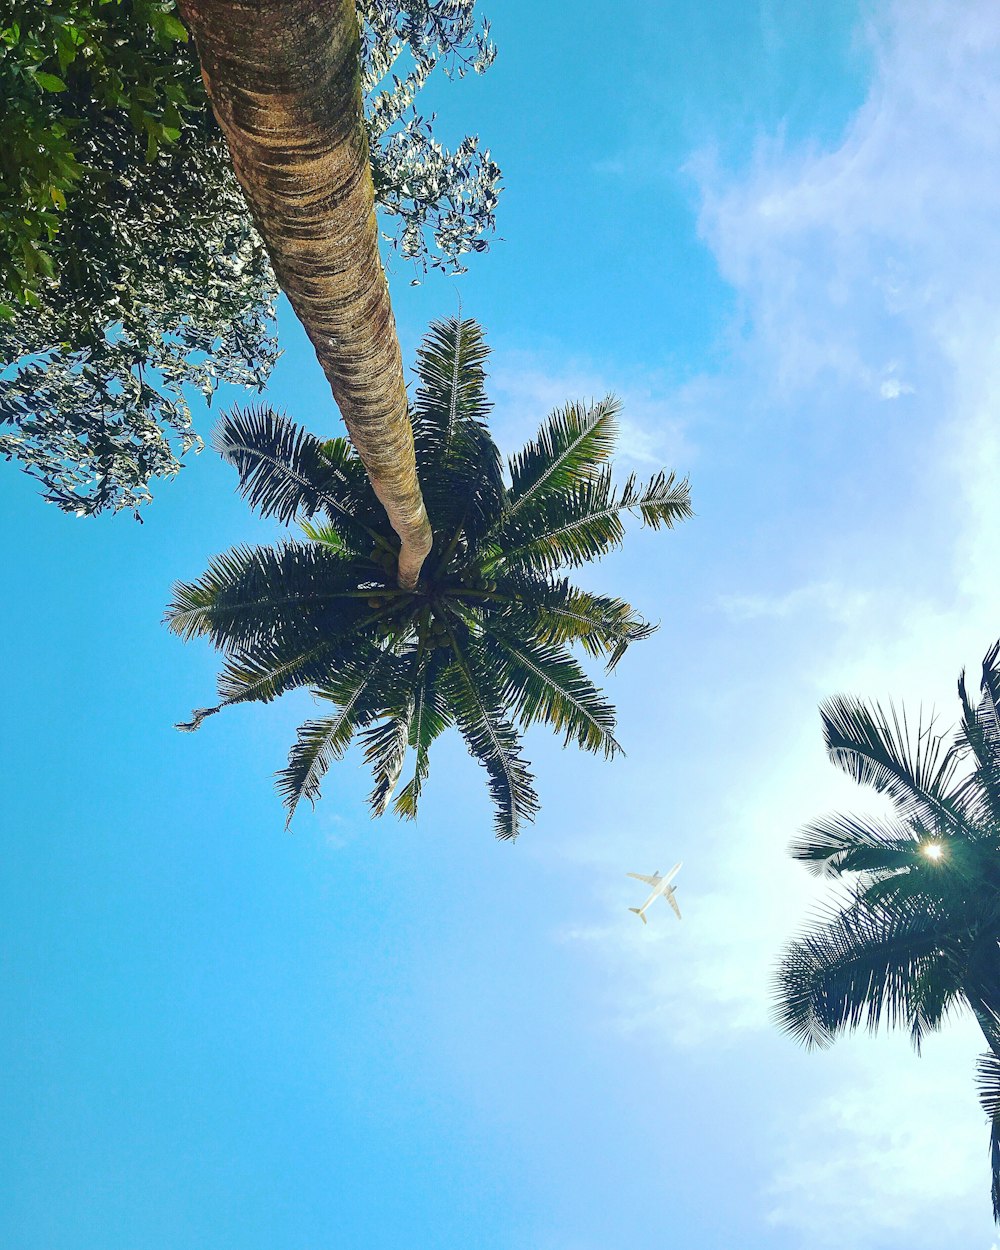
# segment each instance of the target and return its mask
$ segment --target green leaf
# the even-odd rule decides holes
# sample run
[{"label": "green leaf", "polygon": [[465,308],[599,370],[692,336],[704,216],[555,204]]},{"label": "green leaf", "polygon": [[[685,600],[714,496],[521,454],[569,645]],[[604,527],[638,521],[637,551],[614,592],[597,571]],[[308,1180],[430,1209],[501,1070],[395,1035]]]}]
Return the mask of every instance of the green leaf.
[{"label": "green leaf", "polygon": [[688,482],[663,471],[642,488],[632,474],[619,491],[613,487],[610,469],[596,477],[588,478],[561,492],[536,495],[518,514],[508,515],[493,537],[495,553],[490,566],[502,568],[523,568],[549,573],[567,565],[578,566],[599,557],[622,544],[624,537],[623,513],[639,511],[643,521],[653,528],[670,527],[692,515]]},{"label": "green leaf", "polygon": [[515,840],[525,824],[533,820],[539,806],[527,762],[521,754],[519,734],[502,711],[502,698],[491,658],[485,650],[473,645],[464,652],[458,652],[442,677],[443,689],[451,712],[471,754],[487,771],[491,796],[493,801],[496,836],[504,840]]},{"label": "green leaf", "polygon": [[614,737],[615,712],[575,661],[558,646],[512,637],[498,629],[491,629],[488,636],[494,666],[501,682],[503,705],[513,711],[523,726],[540,722],[565,735],[566,745],[575,740],[582,749],[603,753],[608,759],[622,750]]},{"label": "green leaf", "polygon": [[361,737],[364,748],[364,760],[373,770],[375,785],[369,797],[373,815],[380,816],[384,814],[401,773],[407,749],[413,712],[413,695],[408,693],[402,709],[381,723],[364,731]]},{"label": "green leaf", "polygon": [[33,75],[36,81],[46,92],[57,93],[67,90],[67,85],[62,79],[55,75],[44,71],[35,71]]},{"label": "green leaf", "polygon": [[504,620],[520,631],[537,637],[540,642],[564,644],[579,642],[590,655],[607,659],[609,671],[613,670],[630,644],[650,636],[657,627],[644,620],[624,601],[583,591],[572,585],[564,578],[557,580],[516,570],[499,576],[497,583],[498,590],[513,601],[504,611]]},{"label": "green leaf", "polygon": [[595,406],[572,402],[552,413],[536,439],[510,460],[510,470],[512,482],[510,502],[506,511],[507,515],[516,514],[534,498],[552,492],[566,492],[582,482],[598,476],[614,449],[618,431],[616,418],[622,406],[615,396],[608,396]]},{"label": "green leaf", "polygon": [[403,818],[415,819],[417,815],[419,798],[429,770],[429,748],[452,721],[439,679],[446,662],[441,660],[439,652],[423,656],[418,663],[408,745],[414,749],[416,757],[413,776],[394,801],[394,811]]},{"label": "green leaf", "polygon": [[181,21],[174,15],[170,13],[157,13],[152,17],[158,33],[176,41],[187,43],[189,38],[189,33]]},{"label": "green leaf", "polygon": [[992,1181],[991,1188],[994,1220],[1000,1224],[1000,1058],[992,1052],[979,1057],[977,1061],[976,1082],[980,1101],[990,1123],[990,1148]]},{"label": "green leaf", "polygon": [[836,814],[817,819],[806,824],[791,844],[789,853],[805,865],[812,874],[827,877],[839,877],[846,873],[912,866],[917,845],[928,831],[915,829],[912,824],[882,822],[875,819]]},{"label": "green leaf", "polygon": [[362,547],[372,542],[387,547],[391,545],[381,531],[388,527],[385,515],[367,481],[364,471],[346,440],[330,440],[324,443],[273,409],[263,406],[235,409],[224,417],[214,435],[214,444],[221,457],[238,469],[241,493],[262,516],[275,516],[285,523],[300,515],[307,518],[323,510],[346,542]]},{"label": "green leaf", "polygon": [[820,710],[827,751],[831,761],[861,784],[869,785],[890,797],[903,817],[916,816],[926,827],[958,827],[964,819],[950,789],[957,764],[957,756],[953,750],[945,748],[942,735],[933,733],[931,725],[917,724],[915,734],[910,734],[906,714],[891,707],[886,711],[877,704],[869,705],[846,696],[837,696],[822,704]]},{"label": "green leaf", "polygon": [[351,629],[367,609],[358,594],[359,570],[323,544],[288,542],[276,547],[238,547],[214,558],[200,579],[192,583],[177,583],[164,618],[172,631],[186,640],[206,636],[218,647],[227,650],[263,645],[278,638],[297,638],[307,642],[322,630],[328,633]]},{"label": "green leaf", "polygon": [[[858,901],[848,904],[789,946],[778,968],[776,1018],[781,1027],[808,1046],[826,1046],[841,1032],[855,1030],[864,1023],[873,1033],[881,1023],[907,1025],[917,1047],[926,1028],[937,1026],[948,1003],[961,992],[961,984],[946,953],[948,930],[939,917],[913,905],[901,910],[870,907]],[[932,994],[938,1005],[932,1012],[926,1011]]]},{"label": "green leaf", "polygon": [[277,787],[288,810],[287,824],[291,821],[300,799],[307,798],[314,804],[319,795],[321,781],[331,763],[343,757],[355,733],[381,717],[386,709],[405,688],[405,668],[391,652],[366,645],[350,660],[345,660],[330,682],[318,692],[321,697],[337,704],[339,709],[334,716],[308,722],[300,728],[298,738],[290,753],[288,766],[278,774]]}]

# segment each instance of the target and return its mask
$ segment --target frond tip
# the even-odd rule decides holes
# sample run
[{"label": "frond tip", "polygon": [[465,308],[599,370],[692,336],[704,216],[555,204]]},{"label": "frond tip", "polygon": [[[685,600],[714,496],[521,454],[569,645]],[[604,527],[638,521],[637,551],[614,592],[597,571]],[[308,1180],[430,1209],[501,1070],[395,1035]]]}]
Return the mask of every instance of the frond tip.
[{"label": "frond tip", "polygon": [[570,403],[552,413],[536,438],[510,459],[509,466],[512,484],[508,516],[516,515],[535,497],[561,493],[599,475],[614,449],[618,432],[617,417],[622,407],[617,398],[610,395],[597,404]]},{"label": "frond tip", "polygon": [[855,780],[889,796],[903,818],[915,816],[928,826],[939,824],[954,826],[960,820],[951,800],[950,785],[958,762],[954,751],[945,748],[943,736],[933,732],[933,721],[927,727],[918,721],[915,734],[910,732],[905,712],[838,695],[826,701],[820,709],[828,755],[832,762]]},{"label": "frond tip", "polygon": [[196,709],[192,714],[191,720],[186,722],[179,722],[173,727],[182,732],[193,732],[197,731],[204,720],[210,716],[215,714],[220,710],[220,706],[218,706]]}]

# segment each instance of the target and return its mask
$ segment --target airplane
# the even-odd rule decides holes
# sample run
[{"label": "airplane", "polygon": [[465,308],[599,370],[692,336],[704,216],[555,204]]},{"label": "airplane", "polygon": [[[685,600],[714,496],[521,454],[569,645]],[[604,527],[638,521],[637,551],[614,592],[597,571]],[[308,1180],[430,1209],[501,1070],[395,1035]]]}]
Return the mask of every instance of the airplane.
[{"label": "airplane", "polygon": [[653,887],[653,891],[643,905],[637,908],[628,908],[632,912],[638,915],[644,924],[648,922],[645,913],[648,908],[657,898],[662,897],[669,903],[680,921],[681,914],[675,898],[675,889],[669,884],[683,864],[679,861],[669,872],[666,876],[661,877],[658,872],[650,876],[633,873],[626,873],[629,877],[639,880]]}]

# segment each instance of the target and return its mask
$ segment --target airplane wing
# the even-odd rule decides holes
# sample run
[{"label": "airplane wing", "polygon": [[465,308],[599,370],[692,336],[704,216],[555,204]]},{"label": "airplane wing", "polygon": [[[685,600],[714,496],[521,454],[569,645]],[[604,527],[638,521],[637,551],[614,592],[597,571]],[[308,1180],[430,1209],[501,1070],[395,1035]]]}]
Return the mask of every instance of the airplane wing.
[{"label": "airplane wing", "polygon": [[658,884],[661,879],[659,876],[649,876],[633,873],[627,873],[626,875],[631,878],[639,880],[649,885],[654,886]]},{"label": "airplane wing", "polygon": [[665,896],[676,915],[679,920],[682,919],[681,913],[675,898],[673,890],[669,890]]}]

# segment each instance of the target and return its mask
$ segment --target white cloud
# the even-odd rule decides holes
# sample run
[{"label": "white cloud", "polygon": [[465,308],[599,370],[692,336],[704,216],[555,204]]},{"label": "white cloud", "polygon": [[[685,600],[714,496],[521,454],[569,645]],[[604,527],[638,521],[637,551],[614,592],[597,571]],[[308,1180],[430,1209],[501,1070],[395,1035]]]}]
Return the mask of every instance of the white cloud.
[{"label": "white cloud", "polygon": [[972,1244],[979,1223],[964,1216],[989,1207],[988,1129],[973,1092],[972,1073],[977,1046],[971,1029],[953,1026],[947,1037],[932,1038],[922,1059],[911,1054],[903,1038],[859,1039],[841,1059],[842,1084],[801,1113],[777,1110],[784,1122],[775,1171],[767,1194],[769,1223],[798,1232],[803,1244],[820,1247],[878,1245],[943,1246]]},{"label": "white cloud", "polygon": [[750,175],[735,182],[714,171],[704,155],[691,162],[704,194],[700,227],[723,273],[742,294],[753,330],[750,350],[785,387],[802,387],[823,375],[876,392],[890,360],[897,357],[913,367],[922,366],[920,344],[941,347],[956,314],[977,303],[989,323],[995,323],[995,280],[1000,269],[1000,233],[995,228],[1000,202],[1000,134],[995,123],[1000,111],[1000,21],[993,3],[928,3],[894,4],[869,33],[874,48],[875,78],[869,97],[834,150],[785,150],[781,138],[761,143]]},{"label": "white cloud", "polygon": [[887,379],[882,382],[879,389],[879,393],[882,399],[889,400],[894,400],[905,394],[910,394],[914,393],[914,387],[908,384],[901,382],[898,378],[893,377]]},{"label": "white cloud", "polygon": [[830,581],[793,588],[786,592],[774,595],[758,594],[725,595],[720,597],[718,606],[735,621],[746,621],[764,618],[787,618],[819,611],[842,623],[855,622],[865,615],[870,603],[870,593],[852,590]]},{"label": "white cloud", "polygon": [[[742,298],[747,327],[744,366],[778,400],[826,389],[832,410],[864,394],[890,401],[908,395],[923,509],[930,509],[951,539],[938,554],[896,541],[897,563],[911,573],[902,593],[896,576],[880,586],[861,565],[843,592],[824,581],[765,596],[733,596],[725,606],[735,619],[795,617],[804,631],[833,604],[846,603],[836,648],[814,658],[814,679],[828,690],[846,689],[940,707],[945,725],[953,718],[954,680],[962,663],[973,665],[1000,630],[1000,583],[995,575],[999,536],[1000,305],[1000,15],[993,3],[894,5],[874,31],[876,72],[868,99],[834,150],[785,151],[779,142],[762,145],[749,176],[729,181],[704,167],[703,235]],[[838,1059],[837,1082],[787,1126],[787,1138],[775,1155],[771,1219],[817,1245],[962,1245],[988,1228],[986,1130],[973,1093],[970,1034],[960,1032],[915,1070],[901,1058],[902,1040],[882,1047],[862,1038]],[[782,760],[750,805],[749,822],[756,825],[776,794],[820,781],[795,760]],[[763,922],[748,916],[752,950],[764,945]],[[718,1004],[738,1024],[748,1016],[724,994]],[[704,994],[704,979],[696,965],[686,990]],[[723,897],[737,886],[731,873]]]},{"label": "white cloud", "polygon": [[665,466],[687,469],[697,455],[689,434],[694,418],[711,403],[705,383],[695,382],[676,389],[655,376],[609,379],[596,365],[582,360],[559,366],[547,360],[544,352],[497,351],[491,370],[491,394],[496,402],[495,426],[499,430],[501,446],[514,448],[533,437],[547,414],[573,400],[595,401],[613,393],[623,401],[617,459],[639,472],[655,470]]},{"label": "white cloud", "polygon": [[[833,149],[788,149],[780,138],[762,143],[748,174],[729,177],[701,156],[690,164],[703,189],[701,233],[739,297],[742,319],[731,378],[699,385],[712,396],[753,394],[760,409],[823,399],[824,413],[843,413],[857,434],[856,458],[865,457],[867,423],[903,419],[908,425],[894,444],[913,459],[907,473],[891,462],[884,467],[885,516],[877,512],[839,568],[817,547],[810,578],[761,593],[754,585],[776,583],[760,565],[745,569],[746,587],[716,599],[734,629],[769,630],[777,666],[742,678],[717,713],[724,720],[741,701],[757,702],[761,737],[714,744],[726,788],[697,795],[697,824],[683,833],[699,850],[677,882],[685,922],[678,927],[666,909],[644,930],[628,915],[625,883],[604,887],[605,923],[566,930],[606,972],[607,1010],[618,1026],[678,1045],[736,1045],[767,1028],[767,980],[775,953],[801,920],[812,885],[784,858],[783,845],[800,822],[829,808],[863,808],[865,799],[827,766],[817,749],[816,696],[841,690],[941,709],[943,727],[953,721],[955,679],[1000,633],[1000,351],[1000,13],[994,3],[928,3],[890,5],[870,29],[875,67],[869,96]],[[975,1038],[959,1028],[917,1066],[904,1058],[905,1040],[848,1042],[813,1060],[824,1089],[802,1110],[776,1109],[784,1138],[772,1148],[771,1221],[802,1236],[802,1244],[856,1246],[989,1244],[987,1131],[974,1097],[971,1066]],[[590,854],[608,880],[649,842],[634,832],[571,854]],[[808,671],[791,671],[779,643],[787,637]],[[914,537],[902,517],[932,521]],[[711,472],[713,447],[701,447],[703,472]],[[871,550],[884,552],[882,564],[864,559]]]},{"label": "white cloud", "polygon": [[[700,156],[689,165],[702,186],[701,233],[738,296],[741,317],[729,372],[678,388],[653,373],[624,381],[588,361],[553,362],[545,353],[496,353],[492,383],[502,444],[511,447],[532,436],[545,413],[568,400],[618,392],[624,398],[623,453],[636,465],[694,467],[696,492],[730,453],[726,424],[743,412],[823,406],[823,421],[844,420],[855,460],[902,451],[910,460],[883,466],[884,509],[864,511],[841,552],[819,546],[820,525],[792,512],[775,519],[801,539],[807,575],[782,581],[770,564],[748,562],[725,592],[711,591],[724,647],[757,630],[770,667],[726,673],[724,694],[708,691],[688,734],[712,742],[714,783],[663,800],[660,775],[633,772],[628,814],[612,835],[555,834],[538,856],[581,868],[580,921],[559,932],[598,972],[599,1009],[610,1026],[651,1043],[714,1052],[770,1045],[769,982],[774,958],[820,891],[784,853],[794,829],[825,810],[862,810],[871,802],[823,759],[815,703],[840,690],[941,710],[943,728],[953,720],[955,679],[1000,633],[1000,491],[1000,17],[994,3],[928,3],[891,5],[870,28],[875,68],[869,96],[834,147],[789,149],[781,138],[761,143],[749,172],[733,178]],[[975,1037],[962,1028],[936,1040],[918,1065],[902,1039],[847,1041],[813,1059],[817,1096],[793,1108],[777,1104],[757,1154],[771,1170],[766,1210],[771,1223],[813,1245],[948,1247],[989,1242],[986,1130],[971,1081]],[[664,906],[645,929],[627,912],[641,886],[622,874],[670,867],[649,857],[663,845],[686,864],[677,883],[684,920],[679,926]],[[885,452],[869,438],[871,428],[897,420],[902,432]],[[808,451],[819,464],[790,470],[823,478],[821,421]],[[835,530],[853,521],[849,499],[843,514],[824,522]],[[732,511],[730,523],[750,527],[756,519]]]}]

